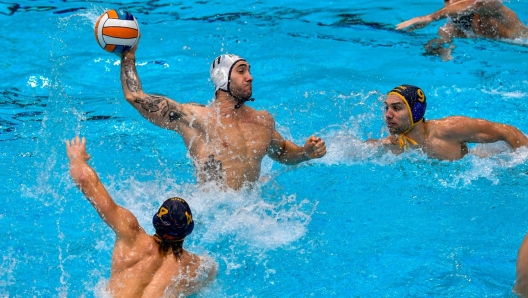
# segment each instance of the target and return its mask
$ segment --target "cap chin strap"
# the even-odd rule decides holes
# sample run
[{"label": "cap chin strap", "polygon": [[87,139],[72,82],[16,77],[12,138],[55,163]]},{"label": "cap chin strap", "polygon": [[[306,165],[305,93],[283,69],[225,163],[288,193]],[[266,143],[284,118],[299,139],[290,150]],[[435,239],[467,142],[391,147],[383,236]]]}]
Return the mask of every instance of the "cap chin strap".
[{"label": "cap chin strap", "polygon": [[228,91],[228,92],[237,102],[237,104],[233,107],[236,109],[240,108],[246,101],[254,101],[254,98],[244,99],[243,99],[232,94],[231,91]]},{"label": "cap chin strap", "polygon": [[418,144],[415,140],[411,138],[406,135],[414,126],[421,122],[423,122],[423,118],[417,122],[412,125],[405,131],[399,135],[398,140],[398,141],[400,148],[409,148],[409,146],[408,142],[415,146]]}]

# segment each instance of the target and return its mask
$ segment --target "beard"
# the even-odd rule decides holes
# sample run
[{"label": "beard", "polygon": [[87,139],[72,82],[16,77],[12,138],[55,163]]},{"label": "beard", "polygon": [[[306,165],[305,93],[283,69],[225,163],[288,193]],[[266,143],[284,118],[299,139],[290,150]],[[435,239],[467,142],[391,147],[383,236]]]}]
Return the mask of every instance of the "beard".
[{"label": "beard", "polygon": [[407,131],[412,126],[410,125],[398,125],[400,126],[389,127],[388,129],[390,134],[393,135],[398,135],[403,133]]},{"label": "beard", "polygon": [[235,97],[242,100],[246,101],[250,99],[252,95],[252,93],[251,91],[247,92],[238,92],[240,91],[236,89],[232,89],[234,90],[231,90],[231,94]]},{"label": "beard", "polygon": [[249,84],[245,83],[240,86],[236,84],[234,84],[229,87],[231,95],[242,100],[246,101],[250,99],[252,95],[252,86],[250,82]]}]

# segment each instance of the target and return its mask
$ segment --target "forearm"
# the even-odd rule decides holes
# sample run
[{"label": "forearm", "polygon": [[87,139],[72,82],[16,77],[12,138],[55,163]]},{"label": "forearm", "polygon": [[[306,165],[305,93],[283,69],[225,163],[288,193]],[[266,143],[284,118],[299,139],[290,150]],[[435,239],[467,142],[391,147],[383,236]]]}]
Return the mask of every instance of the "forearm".
[{"label": "forearm", "polygon": [[130,52],[126,52],[122,57],[121,62],[121,72],[120,77],[123,90],[125,97],[131,104],[135,106],[136,99],[144,97],[144,93],[142,87],[138,74],[137,74],[135,54]]},{"label": "forearm", "polygon": [[94,184],[95,181],[98,180],[97,174],[95,172],[86,162],[77,158],[71,158],[69,165],[70,174],[75,184],[80,190],[84,192],[84,191],[88,187],[84,187],[90,184]]},{"label": "forearm", "polygon": [[310,157],[304,149],[304,148],[297,145],[290,141],[285,140],[279,151],[276,155],[276,160],[282,163],[292,165],[300,163],[311,159]]},{"label": "forearm", "polygon": [[101,182],[96,172],[85,162],[81,160],[74,159],[70,161],[70,174],[75,184],[82,192],[97,212],[102,219],[113,227],[105,218],[105,214],[115,214],[118,207],[112,199]]},{"label": "forearm", "polygon": [[520,131],[516,128],[514,127],[510,127],[509,131],[510,131],[506,136],[505,134],[505,139],[504,141],[508,143],[513,149],[516,149],[524,146],[528,147],[528,138]]},{"label": "forearm", "polygon": [[[480,133],[475,133],[472,129],[463,133],[467,136],[460,141],[468,142],[487,143],[492,143],[500,141],[506,142],[512,149],[516,149],[523,146],[528,146],[528,138],[519,130],[515,127],[507,124],[495,123],[484,120],[478,120],[477,124],[481,126],[477,128]],[[471,129],[471,125],[465,126]],[[472,135],[475,137],[466,137]]]},{"label": "forearm", "polygon": [[98,176],[94,170],[85,162],[81,160],[73,159],[70,162],[70,174],[75,184],[83,193],[90,202],[97,208],[98,202],[94,200],[96,193],[103,187]]}]

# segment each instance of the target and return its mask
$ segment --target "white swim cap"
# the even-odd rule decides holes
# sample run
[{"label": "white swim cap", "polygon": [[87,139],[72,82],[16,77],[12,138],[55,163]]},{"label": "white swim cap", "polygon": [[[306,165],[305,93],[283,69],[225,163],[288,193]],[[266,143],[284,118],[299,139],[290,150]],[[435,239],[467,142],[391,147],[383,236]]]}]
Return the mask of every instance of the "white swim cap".
[{"label": "white swim cap", "polygon": [[230,92],[229,85],[230,77],[232,69],[235,64],[240,61],[246,61],[245,59],[233,54],[223,54],[215,59],[212,64],[210,70],[210,75],[213,82],[215,86],[215,90],[221,90],[226,92]]}]

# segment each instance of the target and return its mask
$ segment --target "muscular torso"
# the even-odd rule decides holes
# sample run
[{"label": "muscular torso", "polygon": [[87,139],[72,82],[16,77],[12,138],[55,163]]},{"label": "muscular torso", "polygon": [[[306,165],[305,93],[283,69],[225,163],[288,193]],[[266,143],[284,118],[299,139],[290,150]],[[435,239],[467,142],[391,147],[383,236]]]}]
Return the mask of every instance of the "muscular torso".
[{"label": "muscular torso", "polygon": [[114,298],[121,297],[175,297],[180,294],[192,292],[194,287],[201,283],[207,273],[201,272],[206,270],[200,266],[201,261],[199,257],[184,250],[179,260],[171,254],[165,257],[158,255],[158,247],[152,236],[143,233],[137,237],[136,241],[131,248],[118,240],[116,240],[112,260],[112,272],[108,285],[108,289]]},{"label": "muscular torso", "polygon": [[224,113],[213,107],[194,107],[193,114],[194,120],[180,126],[179,131],[194,162],[199,182],[218,181],[234,189],[240,188],[245,181],[253,182],[258,180],[260,173],[261,161],[268,151],[272,140],[274,130],[274,121],[270,114],[266,112],[256,111],[246,105],[234,111]]},{"label": "muscular torso", "polygon": [[468,152],[468,148],[466,143],[462,143],[449,141],[444,139],[434,138],[426,142],[423,147],[424,152],[430,157],[442,160],[455,160],[460,159],[465,156]]}]

